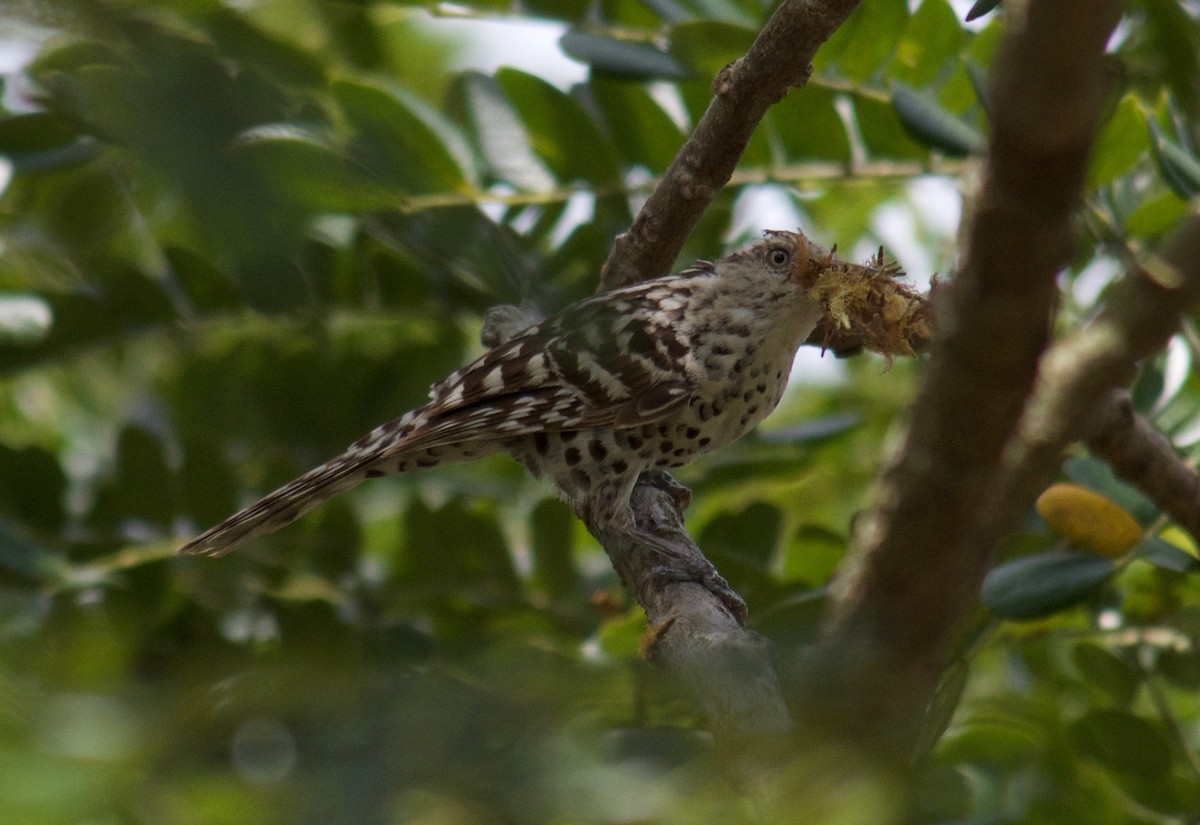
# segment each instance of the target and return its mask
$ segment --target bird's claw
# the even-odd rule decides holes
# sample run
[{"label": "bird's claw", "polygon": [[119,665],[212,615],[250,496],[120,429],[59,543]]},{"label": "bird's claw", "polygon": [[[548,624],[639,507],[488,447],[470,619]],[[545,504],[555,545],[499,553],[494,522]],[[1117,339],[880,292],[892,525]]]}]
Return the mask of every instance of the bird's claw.
[{"label": "bird's claw", "polygon": [[690,489],[677,481],[666,471],[655,470],[644,473],[641,478],[642,481],[669,495],[681,513],[687,510],[692,500],[692,493]]},{"label": "bird's claw", "polygon": [[715,596],[740,624],[744,623],[748,610],[747,605],[740,595],[736,593],[712,563],[706,559],[683,559],[673,558],[670,563],[657,565],[650,570],[649,577],[656,588],[675,583],[686,582],[698,583]]}]

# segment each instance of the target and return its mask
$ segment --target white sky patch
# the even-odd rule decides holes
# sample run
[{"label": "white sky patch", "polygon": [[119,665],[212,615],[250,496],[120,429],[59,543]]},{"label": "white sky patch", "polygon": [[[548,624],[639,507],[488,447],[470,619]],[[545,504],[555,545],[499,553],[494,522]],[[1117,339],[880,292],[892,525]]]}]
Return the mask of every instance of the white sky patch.
[{"label": "white sky patch", "polygon": [[537,21],[510,22],[447,17],[422,16],[421,25],[431,32],[445,34],[472,44],[461,51],[456,62],[459,69],[471,69],[490,74],[504,65],[537,75],[563,90],[587,79],[588,67],[569,58],[559,49],[558,40],[566,30],[565,24]]},{"label": "white sky patch", "polygon": [[752,185],[744,188],[735,202],[729,234],[726,241],[748,237],[759,238],[763,230],[770,229],[791,231],[800,226],[806,234],[812,235],[813,227],[801,226],[802,219],[792,199],[786,191],[777,185]]},{"label": "white sky patch", "polygon": [[1156,411],[1161,409],[1182,390],[1191,370],[1192,362],[1191,350],[1186,341],[1180,336],[1174,336],[1168,344],[1163,371],[1163,390],[1155,406]]},{"label": "white sky patch", "polygon": [[676,84],[664,81],[651,82],[648,87],[648,92],[650,96],[685,134],[691,130],[693,126],[688,115],[679,88]]},{"label": "white sky patch", "polygon": [[[994,10],[970,22],[965,21],[969,11],[974,4],[975,0],[950,0],[950,4],[955,12],[958,19],[968,30],[977,31],[987,26],[1000,11]],[[910,0],[910,10],[915,11],[920,4],[919,0]]]},{"label": "white sky patch", "polygon": [[50,306],[41,297],[34,295],[9,294],[0,297],[0,340],[10,342],[35,343],[44,339],[50,332],[53,316]]},{"label": "white sky patch", "polygon": [[[883,242],[885,257],[893,257],[918,285],[922,275],[927,279],[933,268],[933,258],[926,246],[919,240],[919,228],[914,210],[908,203],[894,201],[882,205],[874,214],[871,224],[874,234]],[[871,257],[877,252],[877,248],[873,249],[870,239],[863,239],[855,247],[855,260],[860,262]]]},{"label": "white sky patch", "polygon": [[[953,181],[944,177],[926,176],[913,180],[906,188],[907,199],[883,204],[872,219],[872,230],[884,245],[885,255],[893,257],[908,274],[909,282],[916,288],[927,290],[930,278],[937,269],[953,265],[953,261],[938,261],[934,251],[940,247],[952,250],[962,213],[962,199]],[[869,257],[876,252],[864,241],[855,248],[855,259]]]},{"label": "white sky patch", "polygon": [[8,74],[23,70],[34,58],[44,42],[51,34],[51,30],[46,28],[29,24],[11,17],[7,18],[0,17],[0,74]]},{"label": "white sky patch", "polygon": [[593,219],[595,204],[595,195],[591,192],[582,190],[572,194],[568,199],[566,208],[551,234],[550,241],[555,248],[559,247],[577,227]]},{"label": "white sky patch", "polygon": [[908,197],[921,217],[921,223],[932,233],[946,239],[955,239],[962,216],[962,198],[955,180],[946,177],[929,175],[916,178],[909,183],[906,188]]},{"label": "white sky patch", "polygon": [[838,385],[846,381],[846,364],[828,351],[823,356],[819,347],[802,346],[798,352],[793,364],[789,380],[789,393],[802,384],[826,386]]},{"label": "white sky patch", "polygon": [[1079,306],[1090,307],[1096,303],[1102,291],[1120,271],[1120,265],[1114,260],[1107,257],[1098,257],[1085,267],[1074,280],[1071,286],[1072,297]]}]

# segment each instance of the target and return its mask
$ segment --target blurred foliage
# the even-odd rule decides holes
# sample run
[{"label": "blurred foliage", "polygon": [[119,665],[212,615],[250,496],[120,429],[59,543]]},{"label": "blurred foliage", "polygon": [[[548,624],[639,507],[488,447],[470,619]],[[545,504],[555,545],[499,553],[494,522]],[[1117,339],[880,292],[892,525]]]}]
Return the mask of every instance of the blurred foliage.
[{"label": "blurred foliage", "polygon": [[[563,507],[504,458],[371,483],[227,559],[173,557],[176,543],[422,400],[428,386],[474,354],[482,310],[499,302],[532,301],[550,309],[589,293],[608,248],[707,103],[711,74],[744,51],[770,10],[756,0],[544,0],[427,4],[362,0],[55,0],[6,3],[5,45],[31,57],[4,78],[0,121],[0,461],[0,805],[5,821],[26,823],[743,822],[755,815],[721,780],[695,707],[636,656],[642,625],[598,548]],[[1200,807],[1200,563],[1190,539],[1092,459],[1076,456],[1063,474],[1129,513],[1145,533],[1131,551],[1112,560],[1071,546],[1033,512],[988,583],[987,600],[931,710],[919,782],[905,793],[834,754],[815,752],[794,767],[795,801],[813,822],[1191,823]],[[946,0],[872,0],[819,52],[811,84],[770,111],[735,178],[690,240],[683,259],[716,255],[767,228],[795,226],[856,252],[894,241],[898,214],[917,265],[950,270],[954,238],[920,210],[923,167],[966,179],[987,132],[986,74],[1005,23],[994,2],[976,2],[970,27]],[[919,363],[845,362],[834,381],[803,380],[763,431],[679,474],[697,493],[690,520],[701,542],[751,606],[751,622],[791,662],[810,638],[888,435],[911,398]],[[1194,1],[1140,0],[1112,48],[1121,83],[1094,157],[1080,251],[1063,283],[1068,322],[1087,316],[1122,252],[1152,245],[1200,189],[1200,9]],[[489,46],[444,27],[448,15],[505,22],[517,38],[533,20],[563,27],[562,51],[589,68],[576,85],[509,67],[491,73],[462,69],[464,56]],[[1142,369],[1137,404],[1187,451],[1200,440],[1194,334]]]}]

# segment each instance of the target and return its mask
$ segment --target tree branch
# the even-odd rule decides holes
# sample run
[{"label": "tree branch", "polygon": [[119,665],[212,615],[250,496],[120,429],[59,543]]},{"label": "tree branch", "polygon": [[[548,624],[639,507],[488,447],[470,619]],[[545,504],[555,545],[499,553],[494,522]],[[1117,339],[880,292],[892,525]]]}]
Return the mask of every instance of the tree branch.
[{"label": "tree branch", "polygon": [[993,80],[994,127],[981,190],[960,271],[940,315],[928,374],[913,407],[905,439],[879,481],[875,509],[860,521],[854,550],[837,582],[821,645],[805,678],[814,717],[845,735],[879,743],[895,756],[909,751],[962,617],[975,599],[990,558],[990,547],[974,544],[975,530],[993,504],[988,498],[1004,449],[1035,380],[1038,358],[1046,344],[1056,296],[1054,275],[1067,259],[1072,243],[1071,216],[1080,198],[1088,153],[1108,90],[1103,63],[1104,47],[1121,13],[1116,0],[1037,0],[1007,7],[1009,32],[997,61]]},{"label": "tree branch", "polygon": [[[704,710],[730,777],[741,787],[752,788],[764,779],[770,754],[762,749],[764,736],[789,732],[792,721],[783,699],[767,642],[742,626],[740,611],[736,615],[714,590],[700,583],[706,575],[723,582],[686,529],[678,496],[687,494],[684,487],[675,489],[676,497],[664,490],[661,480],[646,475],[638,482],[630,501],[642,538],[624,534],[603,534],[587,524],[606,551],[622,582],[633,592],[647,614],[650,630],[642,649],[645,656],[673,674]],[[533,309],[504,305],[487,311],[481,336],[487,346],[497,346],[541,319]],[[687,581],[664,576],[664,571],[697,571]]]},{"label": "tree branch", "polygon": [[1200,211],[1184,219],[1160,251],[1139,268],[1128,273],[1100,314],[1084,328],[1053,347],[1043,360],[1042,371],[1019,430],[1007,453],[996,499],[1004,504],[994,512],[984,534],[987,541],[1001,537],[1019,517],[1058,469],[1063,450],[1073,441],[1084,437],[1091,448],[1111,462],[1117,473],[1144,491],[1190,532],[1200,526],[1200,498],[1195,497],[1200,485],[1195,472],[1181,463],[1167,439],[1142,419],[1135,417],[1123,394],[1112,390],[1127,385],[1134,375],[1137,361],[1161,349],[1178,329],[1181,316],[1200,301]]},{"label": "tree branch", "polygon": [[630,500],[639,528],[655,535],[654,546],[628,535],[604,535],[601,540],[622,581],[635,593],[646,614],[651,628],[643,643],[643,654],[675,676],[689,691],[705,713],[722,758],[733,778],[741,787],[751,787],[765,778],[759,759],[770,757],[763,749],[764,739],[791,731],[792,723],[775,673],[770,644],[745,628],[721,600],[697,581],[663,580],[663,569],[706,569],[716,576],[716,571],[686,529],[681,510],[674,498],[643,476]]},{"label": "tree branch", "polygon": [[[653,543],[622,535],[599,537],[618,573],[647,612],[651,628],[645,652],[687,686],[705,712],[733,776],[751,782],[760,771],[754,755],[763,735],[787,732],[792,727],[766,643],[748,630],[714,591],[695,582],[663,580],[662,570],[705,569],[717,574],[686,530],[678,501],[645,477],[638,485],[631,500],[638,527],[654,535]],[[618,237],[602,271],[600,292],[669,272],[694,225],[731,176],[753,132],[770,106],[807,79],[813,54],[855,8],[861,0],[787,0],[770,19],[747,54],[723,70],[714,81],[712,103],[627,232]],[[538,319],[527,309],[496,307],[486,317],[482,339],[492,347]]]},{"label": "tree branch", "polygon": [[713,100],[627,232],[618,236],[601,273],[601,292],[671,272],[675,260],[699,219],[730,178],[753,133],[769,107],[780,100],[791,87],[804,85],[811,71],[811,62],[817,50],[856,8],[861,0],[786,0],[771,17],[747,53],[723,69],[713,81]]},{"label": "tree branch", "polygon": [[1169,440],[1148,421],[1134,411],[1132,401],[1127,392],[1113,389],[1102,399],[1090,424],[1085,443],[1091,452],[1107,461],[1119,477],[1145,493],[1200,544],[1200,474],[1180,457]]}]

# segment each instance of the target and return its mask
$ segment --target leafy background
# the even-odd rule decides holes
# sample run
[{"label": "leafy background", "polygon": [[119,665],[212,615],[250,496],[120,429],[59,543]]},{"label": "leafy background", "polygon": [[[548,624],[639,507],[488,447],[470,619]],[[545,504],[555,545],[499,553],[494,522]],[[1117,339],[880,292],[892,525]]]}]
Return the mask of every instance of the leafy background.
[{"label": "leafy background", "polygon": [[[428,386],[476,353],[483,309],[528,300],[549,310],[590,293],[607,251],[708,101],[710,76],[745,49],[770,10],[754,0],[532,0],[526,3],[262,2],[27,2],[11,3],[6,35],[31,55],[5,78],[0,148],[8,173],[0,207],[0,806],[20,823],[526,822],[749,821],[754,813],[721,779],[695,708],[636,655],[643,624],[596,546],[561,504],[504,458],[374,482],[226,559],[174,558],[177,543],[423,400]],[[1013,538],[931,713],[919,782],[905,790],[821,752],[795,774],[814,822],[1193,822],[1200,807],[1200,588],[1192,540],[1082,453],[1065,463],[1063,476],[1105,495],[1138,521],[1142,539],[1103,557],[1034,514]],[[954,245],[918,207],[931,175],[969,189],[987,127],[986,74],[1005,22],[994,10],[969,24],[944,0],[870,0],[819,53],[811,82],[769,112],[730,185],[691,237],[682,259],[717,256],[765,228],[793,225],[865,258],[897,220],[909,228],[910,256],[950,274]],[[697,492],[689,522],[702,545],[751,606],[751,626],[773,640],[785,665],[802,653],[889,434],[911,399],[920,363],[847,360],[829,381],[801,381],[763,431],[679,474]],[[1093,159],[1077,257],[1063,279],[1064,326],[1087,315],[1128,253],[1149,248],[1199,191],[1200,10],[1194,2],[1141,1],[1112,47],[1119,89]],[[560,50],[588,67],[587,80],[566,88],[519,69],[461,70],[477,44],[435,24],[448,16],[564,25]],[[1200,343],[1192,327],[1138,378],[1136,403],[1189,454],[1199,438],[1200,385],[1190,367]]]}]

